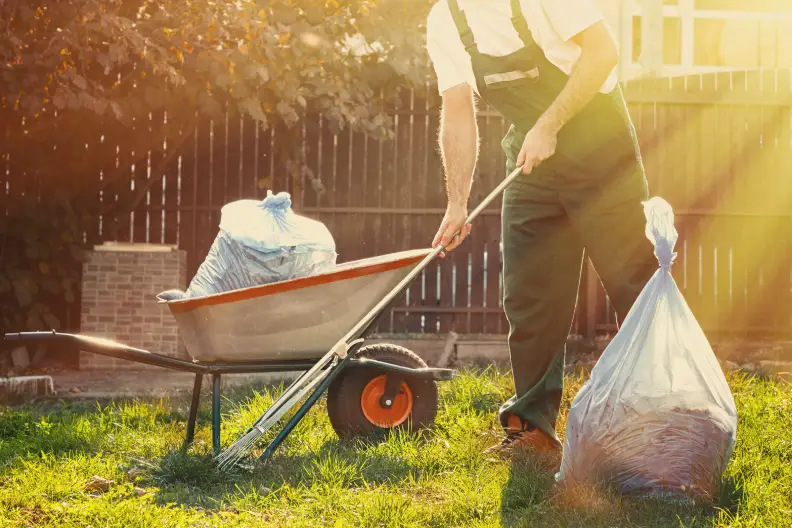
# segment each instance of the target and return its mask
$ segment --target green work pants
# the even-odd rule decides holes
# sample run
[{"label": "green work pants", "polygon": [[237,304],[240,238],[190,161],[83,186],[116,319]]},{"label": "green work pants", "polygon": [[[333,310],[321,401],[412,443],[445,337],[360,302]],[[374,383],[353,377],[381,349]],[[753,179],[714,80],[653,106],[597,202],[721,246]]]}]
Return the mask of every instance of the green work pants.
[{"label": "green work pants", "polygon": [[[505,423],[508,414],[516,414],[557,439],[555,428],[562,396],[566,341],[573,321],[584,255],[592,261],[621,322],[657,266],[650,243],[646,238],[642,202],[648,198],[646,182],[639,162],[622,171],[605,175],[596,170],[588,173],[577,164],[566,164],[563,159],[552,157],[528,175],[522,175],[505,190],[502,209],[502,240],[504,283],[504,308],[510,327],[508,342],[516,394],[502,405],[500,412],[501,423]],[[507,155],[507,173],[513,171],[525,134],[512,127],[503,140],[503,148]]]}]

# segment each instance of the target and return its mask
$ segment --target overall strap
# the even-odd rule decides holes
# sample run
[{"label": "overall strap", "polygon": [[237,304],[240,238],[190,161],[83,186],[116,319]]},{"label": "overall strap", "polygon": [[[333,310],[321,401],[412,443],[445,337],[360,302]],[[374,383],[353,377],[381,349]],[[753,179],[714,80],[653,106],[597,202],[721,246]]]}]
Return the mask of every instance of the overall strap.
[{"label": "overall strap", "polygon": [[466,50],[469,54],[473,53],[478,54],[478,50],[472,31],[464,14],[460,8],[457,0],[448,0],[448,5],[453,19],[461,40]]},{"label": "overall strap", "polygon": [[520,5],[520,0],[511,0],[511,6],[512,16],[511,21],[520,38],[526,46],[532,46],[536,44],[533,38]]}]

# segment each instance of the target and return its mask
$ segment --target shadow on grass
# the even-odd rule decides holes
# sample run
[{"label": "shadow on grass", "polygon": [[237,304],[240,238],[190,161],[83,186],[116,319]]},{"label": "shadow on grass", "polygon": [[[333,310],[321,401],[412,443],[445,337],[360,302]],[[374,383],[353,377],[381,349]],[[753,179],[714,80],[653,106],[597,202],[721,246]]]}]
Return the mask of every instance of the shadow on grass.
[{"label": "shadow on grass", "polygon": [[509,527],[526,526],[536,510],[549,499],[552,493],[553,479],[553,469],[549,464],[527,458],[516,458],[512,463],[509,472],[509,478],[502,492],[501,511],[501,522],[503,526]]},{"label": "shadow on grass", "polygon": [[588,486],[562,486],[556,484],[554,475],[558,466],[546,461],[531,461],[526,459],[512,464],[508,481],[502,493],[501,524],[507,527],[546,527],[591,528],[617,526],[627,528],[632,526],[665,528],[675,526],[683,527],[708,526],[719,509],[727,511],[733,515],[737,514],[742,495],[741,485],[732,478],[725,479],[722,483],[714,504],[707,506],[691,506],[670,504],[656,500],[643,500],[623,497],[610,490]]},{"label": "shadow on grass", "polygon": [[158,462],[145,480],[160,488],[155,501],[160,505],[177,504],[187,507],[216,508],[229,501],[251,493],[261,495],[277,493],[284,487],[295,489],[310,488],[319,483],[336,487],[358,487],[366,483],[374,485],[383,484],[395,484],[417,475],[425,468],[417,467],[397,457],[367,449],[377,437],[351,441],[335,440],[326,442],[315,452],[295,454],[281,451],[263,462],[252,456],[236,467],[226,470],[218,469],[211,455],[199,455],[187,453],[180,449],[169,453]]}]

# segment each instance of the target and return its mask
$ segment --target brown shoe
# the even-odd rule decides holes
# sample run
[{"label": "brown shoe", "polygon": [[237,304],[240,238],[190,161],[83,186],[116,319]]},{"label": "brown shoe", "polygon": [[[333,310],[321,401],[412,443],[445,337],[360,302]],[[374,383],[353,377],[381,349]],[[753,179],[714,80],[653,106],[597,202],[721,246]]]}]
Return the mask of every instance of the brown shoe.
[{"label": "brown shoe", "polygon": [[560,453],[561,447],[559,442],[540,429],[532,426],[526,421],[514,415],[510,415],[508,419],[508,423],[505,428],[506,436],[501,442],[487,449],[485,452],[490,453],[497,454],[501,456],[511,456],[519,453],[554,454]]}]

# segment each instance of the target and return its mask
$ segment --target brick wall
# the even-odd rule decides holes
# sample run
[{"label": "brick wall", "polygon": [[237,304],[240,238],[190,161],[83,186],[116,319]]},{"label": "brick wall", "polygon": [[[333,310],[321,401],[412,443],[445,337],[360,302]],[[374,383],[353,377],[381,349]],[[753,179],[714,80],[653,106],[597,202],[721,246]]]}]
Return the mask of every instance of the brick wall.
[{"label": "brick wall", "polygon": [[[130,346],[174,357],[186,357],[175,323],[167,308],[158,304],[156,295],[165,290],[186,288],[186,252],[162,246],[110,246],[96,248],[87,254],[83,270],[81,325],[81,333],[88,335],[116,340]],[[89,353],[82,352],[80,358],[81,368],[97,369],[134,368],[149,368],[145,365]]]}]

